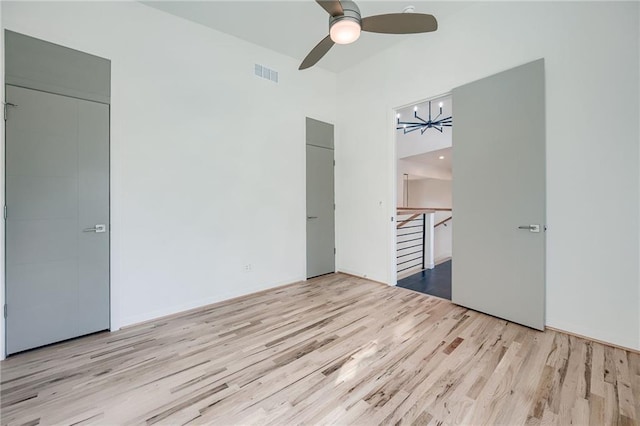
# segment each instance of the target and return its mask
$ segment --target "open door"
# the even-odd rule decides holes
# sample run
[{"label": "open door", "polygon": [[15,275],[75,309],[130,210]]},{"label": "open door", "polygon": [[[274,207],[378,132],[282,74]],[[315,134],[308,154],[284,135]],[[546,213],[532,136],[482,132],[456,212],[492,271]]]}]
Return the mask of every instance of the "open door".
[{"label": "open door", "polygon": [[466,85],[453,90],[453,107],[455,118],[453,130],[453,208],[455,223],[453,235],[452,301],[460,305],[537,329],[544,330],[545,288],[545,110],[544,61],[542,59]]}]

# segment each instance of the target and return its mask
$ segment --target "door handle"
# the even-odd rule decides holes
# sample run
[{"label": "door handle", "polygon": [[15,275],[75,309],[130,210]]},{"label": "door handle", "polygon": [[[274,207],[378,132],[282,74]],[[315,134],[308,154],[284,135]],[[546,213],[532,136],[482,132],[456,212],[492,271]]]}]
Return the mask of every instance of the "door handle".
[{"label": "door handle", "polygon": [[106,232],[106,225],[104,224],[98,224],[94,226],[96,227],[91,228],[87,228],[83,229],[83,232],[87,232],[104,233]]},{"label": "door handle", "polygon": [[316,219],[319,217],[315,216],[307,216],[307,220],[312,219]]},{"label": "door handle", "polygon": [[519,229],[528,230],[531,232],[535,233],[539,233],[540,231],[540,225],[536,224],[532,224],[530,225],[522,225],[517,228]]}]

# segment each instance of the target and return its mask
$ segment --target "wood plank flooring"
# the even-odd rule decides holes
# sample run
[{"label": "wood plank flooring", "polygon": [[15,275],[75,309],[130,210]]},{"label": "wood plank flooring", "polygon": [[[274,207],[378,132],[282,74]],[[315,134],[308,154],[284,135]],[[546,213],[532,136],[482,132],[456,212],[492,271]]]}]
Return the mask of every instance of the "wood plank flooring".
[{"label": "wood plank flooring", "polygon": [[1,363],[1,424],[249,424],[272,425],[309,424],[398,424],[625,425],[640,424],[640,355],[552,331],[540,332],[459,307],[443,300],[411,291],[337,274],[253,295],[112,333],[104,333],[13,356]]}]

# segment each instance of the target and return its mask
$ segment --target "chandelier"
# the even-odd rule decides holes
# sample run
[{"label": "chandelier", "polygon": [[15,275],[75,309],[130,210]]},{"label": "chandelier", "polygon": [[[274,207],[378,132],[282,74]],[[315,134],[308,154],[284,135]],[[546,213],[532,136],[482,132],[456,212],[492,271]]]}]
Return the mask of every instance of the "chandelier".
[{"label": "chandelier", "polygon": [[411,122],[400,121],[400,113],[397,114],[397,130],[403,130],[404,135],[405,134],[418,130],[423,134],[427,129],[432,128],[442,133],[444,127],[452,127],[452,116],[440,118],[442,115],[443,102],[439,102],[439,113],[436,117],[432,118],[431,113],[431,101],[428,101],[428,107],[429,115],[427,120],[420,117],[417,113],[418,106],[414,106],[414,116],[418,121],[409,121]]}]

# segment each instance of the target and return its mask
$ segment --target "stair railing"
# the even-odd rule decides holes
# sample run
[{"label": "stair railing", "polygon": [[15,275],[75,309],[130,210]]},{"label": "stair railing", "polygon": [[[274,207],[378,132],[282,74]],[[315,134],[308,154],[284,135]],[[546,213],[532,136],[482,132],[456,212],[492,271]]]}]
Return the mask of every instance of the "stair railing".
[{"label": "stair railing", "polygon": [[451,211],[451,208],[426,208],[398,207],[396,219],[396,240],[397,274],[408,274],[413,271],[417,272],[428,268],[432,268],[434,264],[433,253],[434,245],[433,243],[434,231],[437,226],[444,224],[453,218],[450,217],[434,225],[434,215],[436,211]]}]

